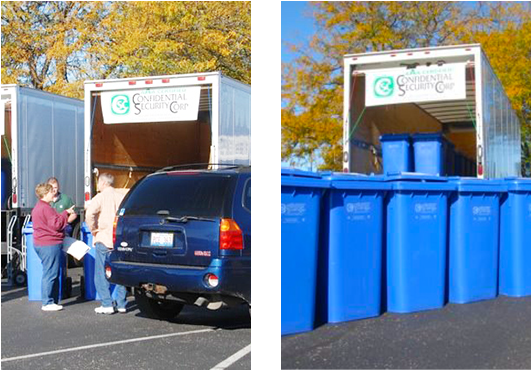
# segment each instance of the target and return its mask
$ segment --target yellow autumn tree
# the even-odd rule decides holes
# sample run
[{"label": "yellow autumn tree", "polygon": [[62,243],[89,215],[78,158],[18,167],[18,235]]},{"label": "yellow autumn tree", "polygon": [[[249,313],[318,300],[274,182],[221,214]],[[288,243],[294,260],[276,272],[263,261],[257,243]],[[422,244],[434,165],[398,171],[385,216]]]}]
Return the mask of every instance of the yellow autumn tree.
[{"label": "yellow autumn tree", "polygon": [[[310,2],[311,17],[315,20],[316,32],[307,45],[284,45],[298,55],[293,62],[283,64],[282,77],[282,159],[286,161],[318,162],[319,167],[340,170],[342,163],[343,68],[343,58],[345,54],[397,49],[481,42],[515,107],[521,114],[525,145],[530,138],[530,9],[520,4],[478,2],[474,3],[456,2],[402,2],[358,1],[354,2]],[[514,68],[508,68],[508,55],[518,63]],[[500,43],[504,44],[504,49],[496,45]],[[526,149],[523,163],[527,161]],[[531,158],[528,150],[528,164]]]},{"label": "yellow autumn tree", "polygon": [[99,26],[98,42],[89,50],[92,65],[106,77],[145,75],[156,75],[212,71],[219,70],[234,78],[247,83],[251,82],[251,7],[249,2],[198,2],[176,1],[164,2],[155,1],[151,2],[111,2],[109,9],[109,15],[103,19]]},{"label": "yellow autumn tree", "polygon": [[215,71],[222,71],[227,75],[243,82],[251,83],[251,7],[249,2],[128,2],[122,1],[110,2],[28,1],[24,2],[2,2],[2,83],[15,83],[78,98],[83,97],[83,80]]}]

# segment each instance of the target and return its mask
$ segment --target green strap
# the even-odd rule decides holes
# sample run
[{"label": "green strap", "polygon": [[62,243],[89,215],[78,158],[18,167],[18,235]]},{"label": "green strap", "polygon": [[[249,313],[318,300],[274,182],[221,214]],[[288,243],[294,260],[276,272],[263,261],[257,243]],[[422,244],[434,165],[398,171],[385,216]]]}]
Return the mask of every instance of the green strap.
[{"label": "green strap", "polygon": [[354,132],[358,126],[367,107],[364,107],[358,118],[356,123],[355,124],[355,125],[351,131],[347,139],[346,143],[348,143],[350,140]]},{"label": "green strap", "polygon": [[476,129],[476,123],[474,115],[472,113],[471,109],[469,105],[466,100],[466,104],[470,117],[471,120],[475,129]]},{"label": "green strap", "polygon": [[11,153],[10,152],[9,146],[7,142],[6,136],[5,135],[1,136],[3,137],[5,146],[8,154],[10,163],[12,163]]}]

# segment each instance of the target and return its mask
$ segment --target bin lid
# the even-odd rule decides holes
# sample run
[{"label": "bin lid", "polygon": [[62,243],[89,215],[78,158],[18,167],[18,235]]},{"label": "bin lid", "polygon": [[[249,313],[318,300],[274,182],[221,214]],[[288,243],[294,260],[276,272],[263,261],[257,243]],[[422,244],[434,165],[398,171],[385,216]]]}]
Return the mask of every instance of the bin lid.
[{"label": "bin lid", "polygon": [[25,234],[33,234],[33,224],[30,220],[25,226],[25,227],[22,232]]},{"label": "bin lid", "polygon": [[321,188],[325,188],[329,187],[330,182],[324,179],[318,174],[314,172],[305,171],[296,169],[281,168],[281,186],[293,186],[306,187]]},{"label": "bin lid", "polygon": [[448,181],[456,184],[458,192],[478,192],[482,193],[489,192],[501,193],[506,191],[506,188],[500,179],[481,179],[474,177],[464,177],[454,176],[448,178]]},{"label": "bin lid", "polygon": [[408,173],[404,172],[402,173],[389,173],[385,180],[391,184],[392,190],[404,190],[408,191],[412,190],[417,191],[443,191],[448,192],[456,190],[456,185],[447,181],[447,177],[416,173]]},{"label": "bin lid", "polygon": [[416,133],[412,135],[413,142],[414,141],[438,141],[442,142],[446,140],[442,133],[440,132],[436,132],[438,133]]},{"label": "bin lid", "polygon": [[392,141],[410,141],[410,135],[408,134],[385,134],[380,136],[380,140],[381,142]]},{"label": "bin lid", "polygon": [[440,176],[429,174],[420,173],[414,172],[388,172],[385,178],[386,181],[415,181],[438,182],[447,182],[447,177]]},{"label": "bin lid", "polygon": [[530,192],[531,190],[531,179],[529,178],[508,177],[503,180],[507,187],[508,191],[525,191]]},{"label": "bin lid", "polygon": [[386,182],[384,175],[371,175],[352,173],[339,173],[328,172],[326,173],[321,173],[323,178],[331,182],[331,188],[338,189],[368,190],[380,190],[385,191],[391,189],[390,184]]},{"label": "bin lid", "polygon": [[86,222],[83,222],[81,225],[81,231],[84,233],[91,233]]}]

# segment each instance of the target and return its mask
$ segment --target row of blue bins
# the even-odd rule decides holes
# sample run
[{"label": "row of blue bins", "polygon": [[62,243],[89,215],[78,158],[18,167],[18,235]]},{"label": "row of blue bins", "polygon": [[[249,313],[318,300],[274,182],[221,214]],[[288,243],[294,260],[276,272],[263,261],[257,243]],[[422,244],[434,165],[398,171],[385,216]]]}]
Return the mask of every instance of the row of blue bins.
[{"label": "row of blue bins", "polygon": [[[27,269],[27,281],[28,297],[29,301],[41,301],[42,263],[35,250],[33,240],[33,227],[30,221],[23,230],[26,239],[27,255],[26,253]],[[81,225],[82,240],[91,248],[83,258],[83,264],[84,278],[82,281],[84,296],[85,300],[101,300],[101,296],[97,293],[94,282],[95,254],[92,235],[85,222]],[[67,274],[67,260],[64,253],[60,267],[59,300],[65,298],[64,290]],[[116,292],[115,285],[111,284],[110,287],[112,297],[115,298]]]},{"label": "row of blue bins", "polygon": [[420,133],[411,135],[407,134],[387,134],[380,137],[382,150],[383,168],[384,173],[414,172],[432,175],[449,176],[455,175],[460,176],[476,176],[476,167],[475,162],[459,152],[455,150],[455,146],[440,133]]},{"label": "row of blue bins", "polygon": [[413,174],[401,174],[393,176],[370,176],[332,173],[318,174],[289,169],[281,169],[282,193],[281,205],[282,233],[282,335],[313,330],[315,323],[334,323],[377,316],[384,312],[406,313],[443,307],[446,302],[465,303],[493,298],[500,294],[515,296],[530,296],[530,223],[530,179],[481,180],[476,178],[442,177]]}]

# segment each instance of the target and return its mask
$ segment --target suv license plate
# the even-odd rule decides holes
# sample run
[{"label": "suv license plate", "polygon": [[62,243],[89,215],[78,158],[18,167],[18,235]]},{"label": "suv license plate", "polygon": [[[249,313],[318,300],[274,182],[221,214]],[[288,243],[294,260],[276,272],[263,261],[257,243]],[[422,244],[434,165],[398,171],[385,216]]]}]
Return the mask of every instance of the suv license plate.
[{"label": "suv license plate", "polygon": [[150,238],[151,247],[152,246],[169,247],[173,247],[173,237],[174,237],[173,233],[160,233],[152,232]]}]

